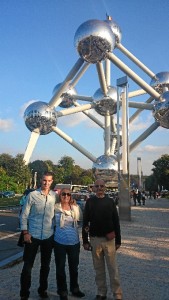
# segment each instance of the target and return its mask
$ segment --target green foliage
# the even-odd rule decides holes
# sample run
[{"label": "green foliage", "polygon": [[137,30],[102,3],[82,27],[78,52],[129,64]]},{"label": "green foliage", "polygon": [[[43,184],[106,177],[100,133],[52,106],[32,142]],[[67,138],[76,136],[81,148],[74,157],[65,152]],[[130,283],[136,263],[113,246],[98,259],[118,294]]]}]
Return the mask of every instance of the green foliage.
[{"label": "green foliage", "polygon": [[75,164],[74,160],[68,156],[64,156],[58,161],[58,165],[54,165],[51,160],[41,161],[43,160],[36,160],[26,165],[23,160],[23,154],[19,154],[14,157],[7,154],[0,154],[0,190],[12,190],[16,193],[23,193],[26,188],[35,186],[35,173],[37,174],[36,181],[36,186],[39,187],[41,183],[40,181],[42,176],[45,171],[52,171],[54,175],[54,180],[52,188],[58,183],[66,183],[86,185],[90,183],[93,183],[94,179],[93,175],[92,170],[86,170]]},{"label": "green foliage", "polygon": [[30,175],[30,171],[27,165],[26,167],[23,161],[23,156],[22,154],[18,154],[17,156],[13,158],[13,157],[7,154],[3,154],[1,155],[0,156],[0,166],[1,170],[0,172],[1,176],[0,183],[0,190],[12,190],[16,192],[17,193],[22,193],[26,187],[27,182]]},{"label": "green foliage", "polygon": [[164,154],[157,160],[153,162],[153,164],[154,168],[152,169],[153,173],[152,175],[148,176],[145,182],[147,190],[158,191],[159,187],[161,191],[161,189],[165,189],[169,190],[169,156],[168,154]]}]

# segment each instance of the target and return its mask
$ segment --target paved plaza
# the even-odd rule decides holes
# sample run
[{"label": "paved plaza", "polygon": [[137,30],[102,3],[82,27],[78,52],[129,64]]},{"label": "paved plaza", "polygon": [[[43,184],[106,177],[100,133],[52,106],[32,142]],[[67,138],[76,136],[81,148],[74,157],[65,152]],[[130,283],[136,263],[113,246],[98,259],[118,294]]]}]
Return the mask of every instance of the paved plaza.
[{"label": "paved plaza", "polygon": [[[169,300],[169,199],[148,199],[145,206],[131,206],[131,221],[121,221],[122,239],[122,245],[118,252],[118,261],[122,287],[123,291],[123,300]],[[5,300],[9,299],[11,300],[20,299],[19,294],[20,285],[19,285],[22,262],[0,270],[0,299]],[[79,273],[79,282],[81,290],[87,295],[83,299],[93,300],[96,294],[95,277],[92,264],[91,253],[83,250],[81,245]],[[39,273],[39,267],[40,263],[38,254],[33,270],[32,283],[30,299],[39,299],[37,292]],[[55,271],[54,257],[52,257],[51,267],[49,279],[49,295],[52,300],[59,298],[56,292]],[[107,300],[113,299],[109,289]],[[70,300],[75,300],[76,298],[69,296]]]}]

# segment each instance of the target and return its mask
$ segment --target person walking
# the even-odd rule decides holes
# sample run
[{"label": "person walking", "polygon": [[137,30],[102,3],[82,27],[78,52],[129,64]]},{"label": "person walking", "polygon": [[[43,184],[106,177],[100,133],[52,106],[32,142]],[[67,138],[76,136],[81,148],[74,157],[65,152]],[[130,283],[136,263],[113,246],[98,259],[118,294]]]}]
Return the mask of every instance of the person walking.
[{"label": "person walking", "polygon": [[78,229],[78,222],[82,220],[82,213],[80,208],[77,204],[73,204],[74,200],[72,199],[70,190],[65,188],[61,190],[59,197],[59,202],[55,206],[55,226],[56,224],[54,235],[54,249],[56,269],[57,292],[60,296],[60,300],[68,300],[68,291],[66,279],[65,265],[66,263],[66,256],[68,259],[69,272],[70,282],[70,290],[73,296],[80,298],[84,297],[86,295],[79,289],[78,278],[79,255],[80,253],[80,243]]},{"label": "person walking", "polygon": [[95,299],[100,300],[106,299],[107,290],[106,279],[106,270],[105,265],[107,264],[108,271],[110,280],[110,287],[115,299],[120,300],[122,299],[122,290],[120,284],[119,274],[117,265],[116,260],[116,250],[120,247],[121,243],[121,235],[119,218],[117,209],[114,201],[105,194],[105,181],[98,179],[100,180],[96,180],[94,187],[96,194],[87,200],[84,210],[82,231],[83,245],[85,250],[92,249],[92,256],[94,269],[96,274],[95,279],[97,287],[97,294]]},{"label": "person walking", "polygon": [[142,191],[141,196],[142,200],[142,204],[145,205],[146,196],[145,191]]},{"label": "person walking", "polygon": [[24,263],[20,279],[20,296],[22,300],[27,300],[30,294],[31,280],[31,273],[34,263],[37,252],[40,246],[41,262],[39,284],[38,293],[41,298],[48,298],[47,290],[48,286],[48,273],[49,275],[51,257],[53,245],[54,221],[54,208],[56,200],[56,193],[50,189],[53,181],[53,172],[45,172],[41,180],[41,188],[38,189],[29,193],[27,197],[26,201],[22,209],[22,212],[20,218],[20,224],[21,228],[24,238],[24,248],[23,259]]}]

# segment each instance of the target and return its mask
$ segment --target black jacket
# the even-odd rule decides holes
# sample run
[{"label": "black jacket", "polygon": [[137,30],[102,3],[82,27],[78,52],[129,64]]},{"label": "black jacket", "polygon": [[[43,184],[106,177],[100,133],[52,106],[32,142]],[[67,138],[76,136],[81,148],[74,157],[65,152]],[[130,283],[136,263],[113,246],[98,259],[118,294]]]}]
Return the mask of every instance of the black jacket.
[{"label": "black jacket", "polygon": [[[116,244],[121,245],[121,235],[119,217],[117,209],[115,204],[113,200],[107,196],[103,198],[98,198],[97,196],[93,196],[86,201],[86,204],[84,209],[82,233],[83,243],[88,243],[88,240],[89,236],[105,237],[107,233],[112,232],[110,231],[115,231],[116,238]],[[88,226],[89,228],[89,232],[85,231]]]}]

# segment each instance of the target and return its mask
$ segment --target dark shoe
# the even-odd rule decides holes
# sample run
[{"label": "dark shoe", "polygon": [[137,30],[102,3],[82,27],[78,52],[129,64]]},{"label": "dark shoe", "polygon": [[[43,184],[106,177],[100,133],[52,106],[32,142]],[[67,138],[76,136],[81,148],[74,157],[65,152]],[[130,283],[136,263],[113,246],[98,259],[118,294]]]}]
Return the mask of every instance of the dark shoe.
[{"label": "dark shoe", "polygon": [[42,291],[39,289],[38,288],[38,293],[40,297],[40,298],[45,299],[49,298],[47,292],[48,291]]},{"label": "dark shoe", "polygon": [[68,296],[66,294],[65,296],[63,295],[64,296],[60,295],[60,300],[68,300]]},{"label": "dark shoe", "polygon": [[81,298],[85,296],[85,294],[81,291],[78,289],[76,289],[72,291],[72,295],[78,298]]},{"label": "dark shoe", "polygon": [[108,298],[106,296],[96,295],[96,298],[94,299],[99,300],[103,300]]},{"label": "dark shoe", "polygon": [[28,300],[28,297],[24,296],[19,299],[23,300]]},{"label": "dark shoe", "polygon": [[62,292],[58,292],[58,293],[60,296],[60,300],[68,300],[68,296],[66,291]]}]

